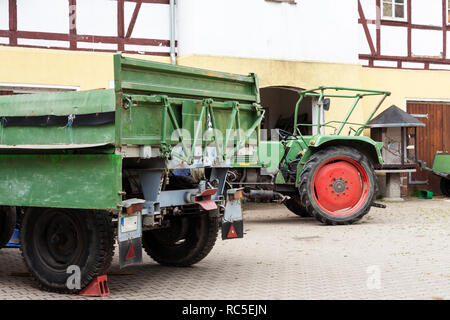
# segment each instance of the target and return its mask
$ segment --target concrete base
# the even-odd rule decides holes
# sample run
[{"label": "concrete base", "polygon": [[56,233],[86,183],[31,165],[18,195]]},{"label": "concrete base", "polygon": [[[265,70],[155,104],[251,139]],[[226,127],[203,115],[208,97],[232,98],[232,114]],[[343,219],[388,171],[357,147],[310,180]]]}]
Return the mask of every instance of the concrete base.
[{"label": "concrete base", "polygon": [[391,202],[400,202],[405,200],[401,198],[401,181],[400,172],[385,172],[384,176],[379,174],[377,176],[379,189],[379,193],[383,198],[384,201]]},{"label": "concrete base", "polygon": [[377,174],[377,179],[378,183],[379,191],[377,195],[381,195],[382,197],[386,197],[386,175],[384,174]]},{"label": "concrete base", "polygon": [[386,190],[385,201],[404,201],[401,197],[401,188],[400,177],[400,173],[386,173]]}]

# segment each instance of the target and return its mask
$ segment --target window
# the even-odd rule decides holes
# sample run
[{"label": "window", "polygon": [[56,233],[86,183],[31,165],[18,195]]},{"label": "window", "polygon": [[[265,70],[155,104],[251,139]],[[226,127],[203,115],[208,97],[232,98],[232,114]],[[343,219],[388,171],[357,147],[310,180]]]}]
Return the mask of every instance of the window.
[{"label": "window", "polygon": [[383,18],[388,18],[398,20],[406,20],[406,1],[408,0],[383,0],[382,9],[382,14]]},{"label": "window", "polygon": [[448,0],[447,7],[447,24],[450,24],[450,0]]}]

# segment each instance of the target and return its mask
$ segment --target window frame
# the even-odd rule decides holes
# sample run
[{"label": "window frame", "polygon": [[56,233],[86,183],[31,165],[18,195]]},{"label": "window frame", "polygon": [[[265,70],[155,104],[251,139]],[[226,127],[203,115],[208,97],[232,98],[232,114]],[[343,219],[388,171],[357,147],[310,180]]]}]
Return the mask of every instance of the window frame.
[{"label": "window frame", "polygon": [[380,7],[381,13],[381,19],[383,20],[396,21],[407,22],[408,19],[407,15],[407,11],[408,1],[410,0],[404,0],[404,5],[403,3],[404,9],[404,16],[403,18],[399,17],[395,17],[395,12],[396,0],[389,0],[392,1],[392,16],[384,16],[383,13],[384,5],[386,0],[381,0],[381,9]]},{"label": "window frame", "polygon": [[446,25],[449,26],[450,26],[450,0],[447,0],[446,5]]}]

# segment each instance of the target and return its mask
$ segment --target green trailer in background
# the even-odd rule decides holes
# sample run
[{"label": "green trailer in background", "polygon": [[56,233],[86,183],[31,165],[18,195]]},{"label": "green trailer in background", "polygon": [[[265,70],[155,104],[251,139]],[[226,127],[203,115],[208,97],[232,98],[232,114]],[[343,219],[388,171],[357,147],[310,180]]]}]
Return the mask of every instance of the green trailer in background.
[{"label": "green trailer in background", "polygon": [[[59,292],[78,292],[88,285],[94,277],[105,273],[111,263],[117,237],[121,267],[142,262],[142,249],[156,261],[167,266],[189,266],[201,260],[211,251],[221,225],[223,239],[242,238],[243,224],[240,203],[241,190],[224,188],[228,170],[235,165],[235,153],[247,143],[251,136],[258,136],[263,113],[259,103],[259,92],[256,75],[243,76],[126,58],[116,54],[114,58],[115,88],[89,91],[6,96],[0,98],[0,229],[2,245],[8,240],[16,219],[20,220],[22,253],[29,271],[43,289]],[[68,283],[69,275],[78,270],[79,281]],[[243,135],[231,136],[232,129],[238,129]]]},{"label": "green trailer in background", "polygon": [[443,195],[450,198],[450,154],[441,152],[437,152],[433,160],[432,168],[428,168],[423,161],[418,161],[419,165],[424,169],[427,170],[440,177],[440,189]]}]

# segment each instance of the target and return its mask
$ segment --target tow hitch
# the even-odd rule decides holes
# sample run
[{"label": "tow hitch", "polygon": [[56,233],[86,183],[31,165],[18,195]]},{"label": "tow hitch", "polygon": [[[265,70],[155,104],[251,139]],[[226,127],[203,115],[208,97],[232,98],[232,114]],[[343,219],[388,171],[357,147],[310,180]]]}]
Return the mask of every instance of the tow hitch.
[{"label": "tow hitch", "polygon": [[383,208],[384,209],[388,207],[386,205],[374,202],[373,203],[372,201],[371,206],[379,208]]}]

